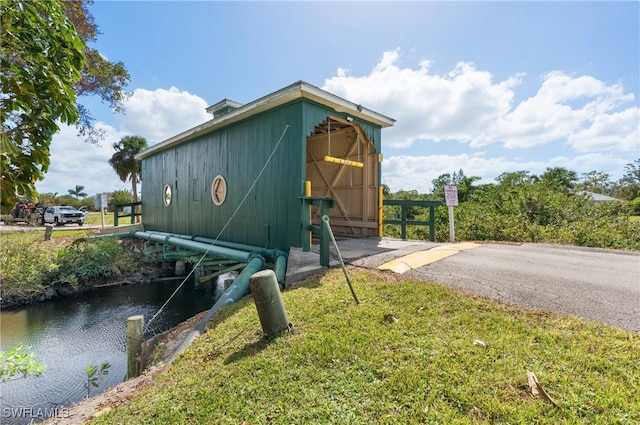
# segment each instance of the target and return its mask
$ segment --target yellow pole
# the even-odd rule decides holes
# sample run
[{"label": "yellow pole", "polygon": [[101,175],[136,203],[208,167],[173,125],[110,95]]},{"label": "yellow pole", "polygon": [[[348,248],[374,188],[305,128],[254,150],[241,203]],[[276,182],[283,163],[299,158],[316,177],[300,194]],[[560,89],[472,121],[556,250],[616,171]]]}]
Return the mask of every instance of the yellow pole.
[{"label": "yellow pole", "polygon": [[[311,191],[311,181],[306,180],[305,185],[305,195],[306,197],[310,197],[312,192]],[[310,207],[309,212],[309,224],[312,224],[312,212]],[[309,246],[313,245],[312,244],[312,233],[310,230],[309,235]]]},{"label": "yellow pole", "polygon": [[378,196],[378,237],[382,237],[383,231],[383,187],[379,185]]},{"label": "yellow pole", "polygon": [[329,162],[351,166],[362,168],[364,167],[364,163],[345,159],[337,158],[329,156],[324,156],[324,161]]}]

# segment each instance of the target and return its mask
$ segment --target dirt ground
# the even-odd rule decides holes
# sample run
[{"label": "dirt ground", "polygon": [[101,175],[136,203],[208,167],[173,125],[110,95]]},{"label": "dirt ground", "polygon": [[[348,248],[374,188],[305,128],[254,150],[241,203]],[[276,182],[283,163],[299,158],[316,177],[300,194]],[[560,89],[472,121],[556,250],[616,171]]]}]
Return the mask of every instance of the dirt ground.
[{"label": "dirt ground", "polygon": [[83,424],[96,417],[109,411],[116,407],[128,404],[140,391],[150,386],[170,365],[166,363],[172,356],[194,327],[207,312],[202,312],[181,324],[167,333],[159,345],[161,352],[155,365],[150,367],[139,377],[130,379],[102,393],[74,405],[60,413],[59,417],[51,418],[41,423],[47,425],[74,425]]}]

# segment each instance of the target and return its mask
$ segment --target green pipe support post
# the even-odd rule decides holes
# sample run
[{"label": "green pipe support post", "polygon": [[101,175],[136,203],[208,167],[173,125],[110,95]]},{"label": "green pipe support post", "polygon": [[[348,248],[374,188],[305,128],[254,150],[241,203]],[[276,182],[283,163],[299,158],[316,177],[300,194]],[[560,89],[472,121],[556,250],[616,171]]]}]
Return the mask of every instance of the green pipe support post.
[{"label": "green pipe support post", "polygon": [[250,277],[262,269],[264,265],[264,258],[261,256],[256,254],[252,254],[252,258],[247,265],[234,281],[233,283],[210,309],[204,317],[199,322],[194,329],[200,333],[204,332],[206,327],[209,322],[222,307],[237,301],[247,292],[250,284]]},{"label": "green pipe support post", "polygon": [[302,205],[301,212],[301,244],[304,252],[309,252],[311,247],[309,232],[317,233],[320,237],[320,266],[330,266],[330,261],[329,246],[330,238],[329,234],[325,227],[320,224],[320,226],[312,225],[310,219],[310,210],[312,205],[319,205],[320,213],[320,217],[325,215],[329,216],[330,210],[334,205],[334,199],[329,197],[313,197],[301,196]]}]

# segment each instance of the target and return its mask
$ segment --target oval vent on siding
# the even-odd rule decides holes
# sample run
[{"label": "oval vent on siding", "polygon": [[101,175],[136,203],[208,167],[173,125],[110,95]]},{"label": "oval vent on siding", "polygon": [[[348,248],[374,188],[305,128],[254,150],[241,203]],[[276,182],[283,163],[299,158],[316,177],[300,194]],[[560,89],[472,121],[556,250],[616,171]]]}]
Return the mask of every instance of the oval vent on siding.
[{"label": "oval vent on siding", "polygon": [[219,206],[223,204],[226,198],[227,192],[227,185],[225,180],[223,176],[219,175],[214,178],[211,188],[211,196],[213,201],[216,206]]},{"label": "oval vent on siding", "polygon": [[172,197],[172,192],[171,185],[169,184],[165,184],[163,190],[163,201],[164,205],[168,207],[171,203]]}]

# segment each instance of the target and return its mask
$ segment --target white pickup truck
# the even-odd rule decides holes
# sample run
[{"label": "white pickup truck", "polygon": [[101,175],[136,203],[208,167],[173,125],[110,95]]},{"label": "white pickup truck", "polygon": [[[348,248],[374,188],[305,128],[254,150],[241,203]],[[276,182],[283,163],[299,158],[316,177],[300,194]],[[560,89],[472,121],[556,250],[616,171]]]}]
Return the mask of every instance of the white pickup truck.
[{"label": "white pickup truck", "polygon": [[82,226],[86,217],[84,213],[71,206],[48,206],[42,215],[42,224],[51,223],[60,226],[70,223],[76,223],[80,226]]}]

